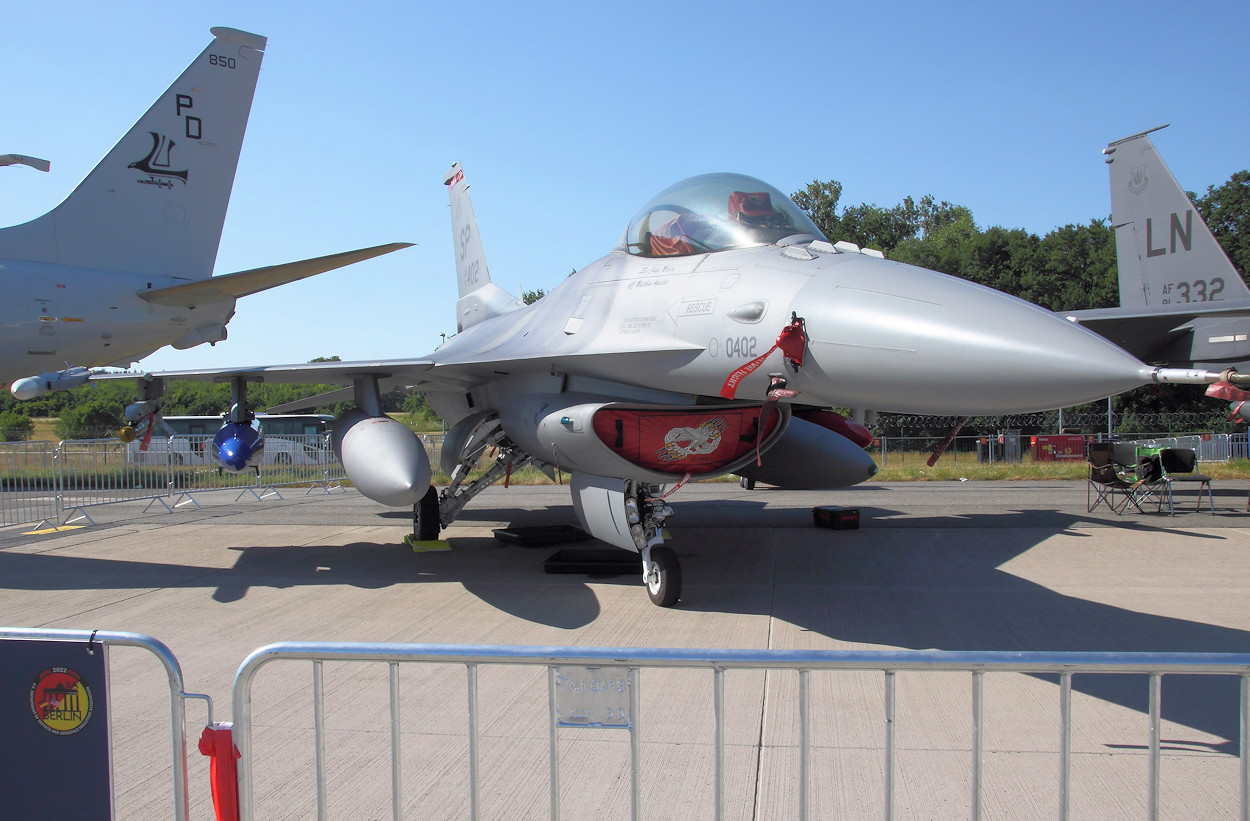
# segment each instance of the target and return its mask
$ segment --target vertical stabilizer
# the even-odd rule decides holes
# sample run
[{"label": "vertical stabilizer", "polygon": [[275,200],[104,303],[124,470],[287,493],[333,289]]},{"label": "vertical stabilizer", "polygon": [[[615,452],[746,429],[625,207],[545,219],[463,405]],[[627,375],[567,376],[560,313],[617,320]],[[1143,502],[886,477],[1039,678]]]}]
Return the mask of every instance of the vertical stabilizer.
[{"label": "vertical stabilizer", "polygon": [[212,273],[265,45],[267,38],[227,28],[212,28],[215,38],[59,207],[32,221],[0,231],[0,257],[74,266],[201,279]]},{"label": "vertical stabilizer", "polygon": [[1161,158],[1147,135],[1161,127],[1110,143],[1103,153],[1109,166],[1113,225],[1115,230],[1121,307],[1137,307],[1250,299],[1250,291],[1188,197]]},{"label": "vertical stabilizer", "polygon": [[519,300],[492,282],[490,276],[468,191],[469,187],[459,163],[454,163],[445,175],[444,182],[449,191],[459,297],[456,310],[458,331],[494,316],[517,310],[525,306]]}]

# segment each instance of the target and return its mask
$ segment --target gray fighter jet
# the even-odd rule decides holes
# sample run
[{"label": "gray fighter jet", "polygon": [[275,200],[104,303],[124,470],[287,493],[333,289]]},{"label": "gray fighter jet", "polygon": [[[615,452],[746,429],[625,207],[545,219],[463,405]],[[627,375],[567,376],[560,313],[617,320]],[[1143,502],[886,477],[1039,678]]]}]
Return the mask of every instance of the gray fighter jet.
[{"label": "gray fighter jet", "polygon": [[[869,431],[832,408],[965,415],[1024,412],[1081,404],[1153,381],[1211,382],[1218,375],[1153,369],[1096,334],[1032,304],[957,278],[886,260],[881,253],[826,239],[802,211],[778,190],[752,177],[722,172],[695,177],[665,189],[635,214],[612,252],[577,271],[534,305],[524,305],[491,281],[462,171],[457,163],[448,174],[458,287],[456,334],[428,356],[410,359],[172,372],[146,376],[129,418],[156,415],[165,378],[231,379],[236,409],[215,443],[222,466],[241,471],[251,463],[245,386],[252,381],[344,383],[358,406],[337,421],[333,440],[348,476],[363,494],[383,504],[414,507],[414,537],[434,540],[478,492],[523,465],[534,464],[553,476],[568,475],[576,514],[590,535],[641,556],[642,575],[652,601],[668,607],[681,596],[680,568],[663,529],[672,512],[663,487],[733,473],[789,488],[840,488],[871,479],[877,467],[865,451]],[[431,468],[419,439],[380,411],[380,391],[396,385],[420,390],[451,427],[442,446],[442,465],[452,480],[441,492],[431,486]],[[468,474],[489,451],[494,454],[480,479]]]},{"label": "gray fighter jet", "polygon": [[1109,170],[1113,226],[1115,231],[1121,307],[1070,312],[1065,315],[1107,337],[1146,362],[1175,367],[1217,369],[1233,367],[1244,371],[1250,364],[1250,291],[1187,195],[1159,155],[1148,135],[1167,126],[1162,126],[1110,143],[1103,151]]}]

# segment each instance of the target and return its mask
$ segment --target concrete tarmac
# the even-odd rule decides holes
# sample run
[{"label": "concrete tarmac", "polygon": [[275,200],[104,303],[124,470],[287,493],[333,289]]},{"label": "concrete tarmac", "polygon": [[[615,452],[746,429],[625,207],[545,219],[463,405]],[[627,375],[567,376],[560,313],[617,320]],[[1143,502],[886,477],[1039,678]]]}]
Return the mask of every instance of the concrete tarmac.
[{"label": "concrete tarmac", "polygon": [[[474,500],[445,535],[452,551],[415,554],[400,542],[411,526],[408,512],[381,508],[351,491],[255,501],[220,492],[197,497],[203,508],[142,513],[143,502],[91,508],[95,526],[35,536],[25,527],[0,528],[0,625],[149,633],[169,646],[181,663],[187,689],[212,696],[217,720],[229,720],[233,675],[252,649],[282,640],[711,648],[1250,652],[1250,525],[1244,480],[1215,482],[1216,514],[1193,512],[1194,490],[1184,491],[1179,515],[1087,513],[1084,482],[960,482],[877,484],[835,492],[747,491],[723,482],[687,486],[673,496],[672,545],[682,561],[685,594],[676,609],[652,606],[637,576],[546,575],[542,562],[558,548],[522,548],[493,539],[493,528],[576,523],[565,487],[492,488]],[[899,673],[895,818],[968,818],[971,805],[971,687],[968,677],[949,673]],[[983,817],[1053,818],[1058,815],[1059,686],[1052,677],[991,673],[985,683]],[[1161,790],[1163,818],[1235,818],[1239,807],[1237,679],[1166,676]],[[1071,818],[1135,818],[1146,816],[1148,723],[1145,679],[1079,675],[1074,679]],[[726,818],[797,818],[797,674],[746,670],[726,675]],[[712,689],[710,672],[651,670],[641,676],[642,818],[712,818]],[[879,672],[813,675],[813,818],[871,817],[883,814],[883,681]],[[548,818],[547,678],[542,667],[480,670],[482,818]],[[407,665],[400,671],[404,818],[468,817],[464,668]],[[391,818],[387,666],[327,664],[325,670],[329,810],[332,818]],[[116,818],[171,818],[167,698],[162,668],[143,650],[115,647],[110,658]],[[256,818],[305,818],[315,816],[310,664],[281,661],[262,670],[254,689]],[[618,730],[560,730],[563,818],[629,818],[629,735]],[[204,708],[188,702],[191,817],[213,818],[206,760],[194,749]],[[854,506],[862,512],[859,531],[813,528],[811,508],[818,505]]]}]

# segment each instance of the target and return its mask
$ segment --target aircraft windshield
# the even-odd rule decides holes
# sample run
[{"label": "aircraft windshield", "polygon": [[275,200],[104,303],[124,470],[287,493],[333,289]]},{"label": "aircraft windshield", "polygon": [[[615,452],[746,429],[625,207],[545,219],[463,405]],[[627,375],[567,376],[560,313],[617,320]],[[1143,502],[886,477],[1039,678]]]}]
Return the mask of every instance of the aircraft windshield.
[{"label": "aircraft windshield", "polygon": [[773,187],[757,179],[740,174],[717,173],[692,177],[664,190],[643,207],[631,221],[617,250],[648,257],[678,256],[766,245],[789,239],[793,242],[825,239],[820,231],[790,199]]}]

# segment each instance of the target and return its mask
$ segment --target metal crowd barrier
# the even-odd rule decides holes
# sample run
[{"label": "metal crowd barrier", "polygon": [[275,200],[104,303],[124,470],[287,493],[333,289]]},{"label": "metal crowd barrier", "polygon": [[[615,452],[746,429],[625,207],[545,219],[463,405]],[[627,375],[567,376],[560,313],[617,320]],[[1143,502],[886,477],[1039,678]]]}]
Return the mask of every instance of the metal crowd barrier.
[{"label": "metal crowd barrier", "polygon": [[1122,440],[1146,447],[1190,449],[1194,451],[1198,462],[1226,462],[1236,459],[1250,458],[1250,434],[1245,433],[1223,434],[1191,434],[1176,436],[1161,435],[1128,437]]},{"label": "metal crowd barrier", "polygon": [[170,511],[165,499],[169,494],[169,470],[163,456],[161,463],[134,460],[130,447],[116,438],[91,440],[64,440],[57,445],[59,504],[66,523],[83,520],[92,521],[83,508],[128,501],[149,501],[148,508],[155,502]]},{"label": "metal crowd barrier", "polygon": [[441,433],[429,433],[425,434],[417,434],[422,443],[432,468],[436,471],[439,469],[442,448],[445,435]]},{"label": "metal crowd barrier", "polygon": [[[1211,434],[1209,435],[1192,435],[1169,437],[1158,437],[1132,440],[1138,445],[1148,447],[1189,449],[1194,451],[1198,462],[1226,462],[1236,457],[1237,449],[1244,457],[1244,443],[1239,449],[1232,434]],[[1241,434],[1243,443],[1245,436]]]},{"label": "metal crowd barrier", "polygon": [[87,509],[94,506],[148,500],[148,507],[159,505],[167,511],[188,504],[198,507],[195,496],[206,492],[230,490],[259,499],[279,495],[278,487],[307,487],[307,493],[340,489],[346,476],[326,434],[300,436],[273,435],[265,437],[265,451],[259,471],[233,474],[218,470],[208,448],[212,436],[176,436],[153,439],[144,449],[139,442],[124,443],[116,439],[74,440],[0,444],[0,526],[45,521],[61,524],[91,519]]},{"label": "metal crowd barrier", "polygon": [[[211,701],[207,696],[185,692],[180,665],[168,647],[157,639],[142,634],[126,632],[0,627],[0,639],[20,639],[44,641],[66,641],[98,644],[106,648],[113,646],[126,646],[143,648],[153,654],[164,667],[167,674],[170,704],[171,773],[173,796],[173,817],[179,821],[189,818],[186,747],[185,701],[187,697],[202,699],[208,703],[209,719],[211,724]],[[15,700],[11,699],[9,709],[14,709]]]},{"label": "metal crowd barrier", "polygon": [[60,510],[58,500],[56,477],[57,473],[55,445],[51,441],[0,443],[0,526],[38,522],[59,522]]},{"label": "metal crowd barrier", "polygon": [[1149,675],[1148,809],[1151,820],[1159,818],[1163,677],[1166,673],[1240,676],[1240,819],[1250,818],[1250,654],[973,652],[927,651],[833,651],[705,650],[287,642],[268,645],[253,652],[238,669],[232,691],[234,740],[239,753],[238,774],[240,820],[254,819],[253,795],[252,684],[260,668],[274,661],[312,661],[314,743],[316,747],[316,794],[318,818],[326,818],[327,770],[322,666],[326,662],[383,662],[389,664],[392,816],[401,818],[400,697],[398,670],[400,663],[463,665],[466,673],[469,797],[470,817],[479,817],[478,667],[482,665],[537,665],[547,667],[548,679],[550,818],[560,818],[558,728],[576,725],[576,705],[571,713],[561,681],[594,676],[612,686],[567,689],[608,691],[607,722],[579,722],[583,725],[627,729],[630,736],[632,818],[638,819],[641,795],[639,726],[645,720],[639,709],[641,670],[651,668],[702,668],[712,671],[715,819],[725,816],[725,674],[732,670],[789,670],[798,672],[799,816],[809,818],[812,779],[811,676],[821,671],[874,671],[883,674],[884,700],[883,728],[884,818],[893,818],[895,794],[895,739],[900,720],[896,707],[896,680],[899,673],[944,671],[969,674],[972,698],[971,793],[972,819],[981,818],[983,782],[982,722],[985,673],[1051,674],[1060,677],[1058,790],[1061,819],[1069,818],[1072,732],[1072,677],[1083,673]]}]

